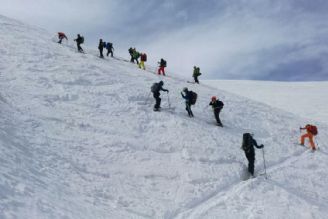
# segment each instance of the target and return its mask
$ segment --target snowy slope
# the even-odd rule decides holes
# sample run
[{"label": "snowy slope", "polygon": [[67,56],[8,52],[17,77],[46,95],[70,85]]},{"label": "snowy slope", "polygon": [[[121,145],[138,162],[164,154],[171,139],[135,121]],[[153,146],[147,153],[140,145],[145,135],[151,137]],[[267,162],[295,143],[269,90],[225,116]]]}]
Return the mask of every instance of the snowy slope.
[{"label": "snowy slope", "polygon": [[[166,94],[162,94],[163,112],[152,112],[153,98],[147,100],[150,86],[161,78],[150,72],[137,69],[135,65],[116,59],[99,59],[96,52],[84,47],[88,54],[78,54],[72,45],[59,45],[51,40],[52,36],[43,30],[0,16],[0,89],[0,175],[0,218],[199,218],[325,218],[328,213],[328,184],[327,133],[321,131],[319,140],[320,150],[312,154],[306,148],[294,145],[299,135],[298,128],[306,120],[245,98],[208,87],[186,84],[182,78],[168,77],[162,78],[170,92],[170,101],[175,110],[165,110],[169,103]],[[245,169],[245,157],[240,149],[242,133],[246,131],[253,131],[259,143],[264,143],[269,177],[268,181],[262,176],[242,182]],[[179,92],[186,85],[200,95],[194,110],[195,118],[189,119]],[[214,92],[224,100],[225,107],[222,113],[223,129],[214,125],[214,118],[210,109],[205,108]],[[263,160],[259,149],[257,153],[256,174],[263,173]],[[326,125],[322,125],[319,130],[328,130]]]},{"label": "snowy slope", "polygon": [[328,81],[320,82],[281,82],[263,81],[259,82],[255,81],[217,80],[208,80],[203,82],[215,88],[219,88],[231,92],[235,94],[244,96],[260,102],[262,102],[274,107],[282,109],[308,119],[311,121],[315,120],[316,121],[328,123],[328,102],[326,101],[328,92]]}]

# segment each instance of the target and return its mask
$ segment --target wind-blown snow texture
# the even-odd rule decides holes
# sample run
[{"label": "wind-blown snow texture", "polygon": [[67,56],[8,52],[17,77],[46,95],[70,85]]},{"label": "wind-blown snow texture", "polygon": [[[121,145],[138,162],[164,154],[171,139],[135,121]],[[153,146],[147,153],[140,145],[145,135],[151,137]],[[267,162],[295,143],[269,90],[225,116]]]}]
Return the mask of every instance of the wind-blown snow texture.
[{"label": "wind-blown snow texture", "polygon": [[[170,101],[175,110],[165,110],[168,104],[166,93],[162,94],[163,112],[152,112],[153,98],[146,103],[151,84],[160,78],[153,73],[137,69],[135,65],[116,59],[99,59],[96,52],[84,47],[88,54],[77,53],[73,43],[58,45],[47,32],[0,16],[0,69],[1,73],[0,120],[0,218],[176,218],[325,218],[328,214],[328,162],[326,125],[319,126],[319,151],[312,153],[306,148],[294,145],[299,136],[298,127],[306,122],[302,118],[238,96],[208,87],[186,84],[182,78],[162,78],[170,92]],[[246,159],[240,148],[242,134],[245,130],[254,132],[258,143],[264,143],[269,179],[265,180],[263,176],[245,181],[240,180],[244,176]],[[194,110],[195,118],[188,118],[179,91],[186,85],[200,95]],[[214,118],[209,108],[204,109],[213,94],[221,96],[226,105],[222,113],[223,129],[214,125]],[[257,150],[256,174],[263,173],[263,162],[261,150]]]}]

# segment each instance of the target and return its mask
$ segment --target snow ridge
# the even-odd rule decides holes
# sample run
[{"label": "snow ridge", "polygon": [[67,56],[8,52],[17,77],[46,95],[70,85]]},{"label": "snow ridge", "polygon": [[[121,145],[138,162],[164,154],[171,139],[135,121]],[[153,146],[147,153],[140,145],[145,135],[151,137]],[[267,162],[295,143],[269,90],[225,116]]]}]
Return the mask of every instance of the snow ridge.
[{"label": "snow ridge", "polygon": [[[270,218],[324,218],[327,214],[327,167],[328,161],[325,143],[328,139],[325,125],[319,126],[319,138],[320,150],[314,153],[295,145],[298,137],[297,127],[304,124],[305,120],[294,115],[248,99],[206,86],[189,84],[183,78],[158,76],[153,73],[155,69],[148,66],[149,71],[143,71],[120,58],[102,60],[97,57],[97,52],[84,47],[87,54],[77,53],[73,43],[60,45],[51,40],[52,36],[44,31],[1,16],[0,21],[0,69],[1,73],[0,88],[1,123],[0,130],[0,218]],[[253,131],[257,140],[265,145],[269,179],[265,180],[262,176],[246,181],[242,181],[246,161],[240,148],[242,132]],[[162,112],[152,112],[153,99],[149,94],[151,84],[160,80],[164,81],[164,87],[169,89],[170,100],[174,109],[166,111],[168,96],[162,93]],[[179,91],[186,86],[198,93],[199,99],[193,110],[195,118],[189,119]],[[209,108],[205,108],[214,94],[226,103],[222,113],[223,129],[214,125],[214,116]],[[256,174],[263,173],[263,162],[260,149],[257,153]]]}]

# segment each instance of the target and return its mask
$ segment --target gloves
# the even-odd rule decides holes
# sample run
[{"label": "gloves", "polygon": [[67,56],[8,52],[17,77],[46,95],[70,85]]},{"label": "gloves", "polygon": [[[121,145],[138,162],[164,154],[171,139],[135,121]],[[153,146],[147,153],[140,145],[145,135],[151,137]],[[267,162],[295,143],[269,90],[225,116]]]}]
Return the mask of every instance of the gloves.
[{"label": "gloves", "polygon": [[167,90],[167,93],[169,93],[169,90]]},{"label": "gloves", "polygon": [[260,145],[263,149],[264,145],[263,144]]}]

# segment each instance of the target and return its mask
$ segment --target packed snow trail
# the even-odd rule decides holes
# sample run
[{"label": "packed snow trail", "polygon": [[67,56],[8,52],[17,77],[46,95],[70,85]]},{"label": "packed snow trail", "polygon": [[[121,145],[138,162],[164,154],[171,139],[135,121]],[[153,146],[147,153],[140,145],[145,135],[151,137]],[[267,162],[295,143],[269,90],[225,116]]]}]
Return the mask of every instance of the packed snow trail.
[{"label": "packed snow trail", "polygon": [[[51,35],[44,31],[4,17],[0,17],[0,69],[1,73],[0,88],[1,123],[0,130],[0,218],[226,218],[270,218],[274,215],[293,218],[323,218],[327,213],[327,158],[325,142],[327,142],[326,126],[322,125],[319,130],[321,150],[313,153],[294,145],[297,138],[294,128],[307,123],[302,118],[220,90],[214,90],[209,87],[185,83],[183,79],[176,77],[161,77],[139,69],[131,63],[111,58],[99,59],[96,51],[83,46],[87,54],[77,53],[73,44],[59,45],[51,40]],[[246,164],[244,153],[240,149],[242,132],[253,131],[257,142],[265,144],[269,181],[260,177],[247,181],[241,180]],[[162,93],[162,112],[152,112],[154,101],[151,95],[146,105],[151,84],[164,79],[164,87],[170,90],[170,99],[173,109],[167,111],[167,95]],[[185,86],[198,93],[198,100],[193,110],[195,118],[188,118],[180,92]],[[204,109],[214,94],[226,103],[221,115],[224,128],[215,126],[215,120],[210,108]],[[257,150],[256,174],[263,171],[261,152]]]}]

